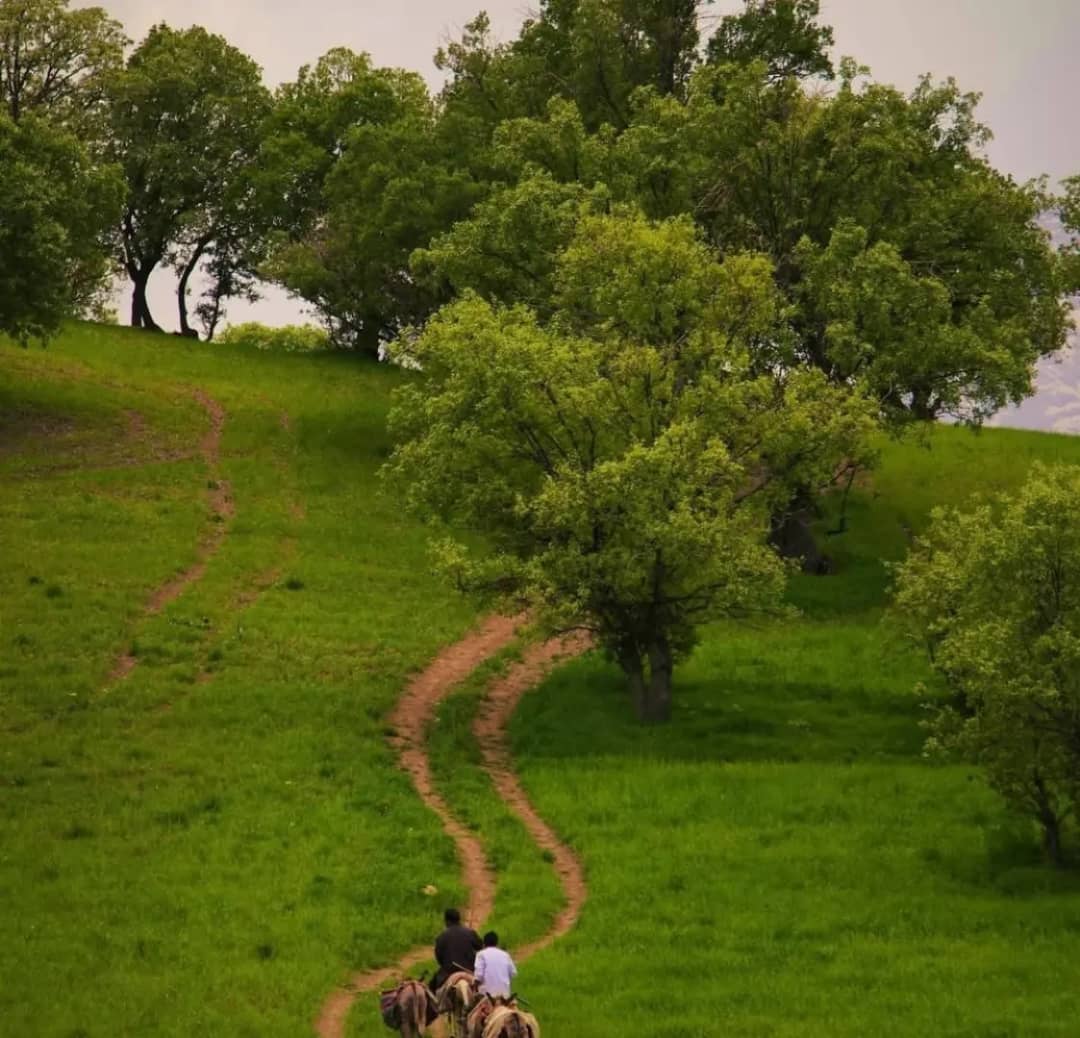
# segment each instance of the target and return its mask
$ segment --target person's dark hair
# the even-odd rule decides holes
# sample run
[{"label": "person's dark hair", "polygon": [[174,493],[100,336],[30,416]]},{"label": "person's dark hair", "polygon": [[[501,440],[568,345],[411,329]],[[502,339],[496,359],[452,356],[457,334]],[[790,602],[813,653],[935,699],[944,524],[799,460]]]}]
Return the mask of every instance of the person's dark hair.
[{"label": "person's dark hair", "polygon": [[444,919],[447,926],[460,924],[461,917],[459,911],[455,908],[447,908],[444,913]]},{"label": "person's dark hair", "polygon": [[498,944],[498,934],[494,931],[488,931],[483,938],[483,943],[485,947],[496,947]]}]

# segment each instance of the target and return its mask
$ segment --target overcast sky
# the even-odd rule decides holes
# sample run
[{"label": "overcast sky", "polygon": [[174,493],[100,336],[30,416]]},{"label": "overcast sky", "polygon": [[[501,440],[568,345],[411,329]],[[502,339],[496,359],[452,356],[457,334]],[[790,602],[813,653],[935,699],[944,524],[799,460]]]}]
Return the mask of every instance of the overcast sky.
[{"label": "overcast sky", "polygon": [[[996,166],[1022,180],[1047,172],[1055,181],[1080,170],[1080,0],[822,0],[822,15],[835,29],[837,55],[850,55],[870,66],[875,78],[909,89],[921,73],[955,77],[962,88],[983,93],[980,115],[994,133],[988,155]],[[188,0],[182,5],[151,0],[96,0],[125,25],[128,35],[138,41],[153,23],[164,20],[180,28],[195,23],[222,34],[261,64],[271,86],[294,77],[298,67],[337,45],[370,53],[377,64],[402,66],[422,72],[435,87],[440,77],[431,60],[435,49],[484,6],[500,38],[511,38],[531,7],[525,0],[360,0]],[[297,304],[276,295],[250,308],[234,304],[229,315],[235,320],[253,316],[273,324],[297,319]],[[174,317],[168,275],[162,275],[151,291],[156,315],[164,324]],[[718,0],[706,14],[711,20],[743,6],[736,0]],[[1053,381],[1075,385],[1080,377],[1073,365],[1053,371]]]}]

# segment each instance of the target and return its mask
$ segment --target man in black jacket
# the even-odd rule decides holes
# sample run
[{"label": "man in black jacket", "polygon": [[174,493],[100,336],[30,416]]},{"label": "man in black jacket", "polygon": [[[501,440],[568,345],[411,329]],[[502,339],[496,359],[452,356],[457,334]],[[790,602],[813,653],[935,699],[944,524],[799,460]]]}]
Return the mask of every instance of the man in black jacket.
[{"label": "man in black jacket", "polygon": [[456,908],[447,908],[444,914],[445,928],[435,941],[435,956],[439,967],[431,982],[431,991],[437,991],[453,972],[463,969],[471,972],[474,968],[476,954],[482,947],[482,941],[475,931],[461,924],[460,914]]}]

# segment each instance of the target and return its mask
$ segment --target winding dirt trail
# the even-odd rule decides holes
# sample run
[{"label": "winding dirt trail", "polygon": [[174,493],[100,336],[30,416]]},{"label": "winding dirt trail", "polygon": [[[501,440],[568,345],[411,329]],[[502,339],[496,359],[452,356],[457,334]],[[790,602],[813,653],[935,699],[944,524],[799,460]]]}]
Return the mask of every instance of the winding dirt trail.
[{"label": "winding dirt trail", "polygon": [[[196,389],[191,394],[207,414],[209,426],[200,443],[200,453],[209,473],[207,499],[212,513],[208,531],[199,544],[196,559],[187,569],[165,582],[153,591],[143,609],[142,618],[155,615],[180,596],[185,589],[202,578],[210,561],[220,548],[224,540],[229,522],[235,515],[235,507],[230,484],[220,478],[220,452],[222,436],[227,414],[221,403],[201,389]],[[107,680],[108,687],[126,678],[136,667],[138,660],[129,650],[121,654],[116,660]]]},{"label": "winding dirt trail", "polygon": [[[475,834],[457,820],[437,790],[426,751],[426,733],[440,703],[479,666],[513,641],[520,618],[492,617],[460,641],[442,651],[428,667],[411,682],[389,718],[395,732],[390,741],[422,800],[438,817],[456,845],[469,898],[467,919],[477,927],[490,915],[495,902],[496,877]],[[473,730],[481,746],[484,765],[499,796],[522,821],[538,846],[551,853],[567,900],[547,934],[514,952],[519,961],[552,943],[575,925],[587,894],[583,868],[571,850],[563,844],[530,803],[513,770],[504,729],[519,701],[559,660],[585,651],[587,640],[573,637],[537,644],[491,684]],[[319,1038],[344,1038],[347,1014],[360,993],[375,991],[400,977],[404,972],[432,956],[429,944],[410,951],[391,967],[354,974],[345,986],[334,991],[324,1002],[314,1028]]]},{"label": "winding dirt trail", "polygon": [[545,948],[572,929],[577,922],[587,897],[587,887],[582,863],[569,847],[565,845],[532,805],[513,769],[507,739],[506,728],[521,698],[533,687],[561,660],[584,652],[589,646],[589,639],[581,634],[533,645],[505,674],[490,685],[484,705],[477,717],[473,727],[487,771],[499,796],[520,819],[534,841],[541,849],[550,853],[567,901],[545,934],[527,945],[515,949],[515,957],[520,961]]}]

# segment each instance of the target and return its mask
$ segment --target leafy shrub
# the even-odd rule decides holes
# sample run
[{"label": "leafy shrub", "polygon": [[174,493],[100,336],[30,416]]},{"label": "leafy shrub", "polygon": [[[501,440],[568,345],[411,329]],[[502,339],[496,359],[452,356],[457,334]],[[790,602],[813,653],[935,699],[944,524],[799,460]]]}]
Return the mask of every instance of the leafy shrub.
[{"label": "leafy shrub", "polygon": [[325,330],[311,326],[290,325],[273,328],[254,321],[227,327],[218,337],[218,341],[226,345],[239,345],[264,350],[279,352],[312,352],[329,349],[329,337]]},{"label": "leafy shrub", "polygon": [[1034,465],[1026,485],[1015,495],[1002,495],[969,511],[935,510],[930,528],[898,572],[896,606],[903,623],[929,650],[931,664],[953,693],[952,701],[936,710],[928,749],[975,760],[983,766],[990,784],[1014,809],[1041,825],[1047,855],[1057,865],[1066,863],[1062,834],[1080,818],[1080,531],[1080,472],[1075,467]]}]

